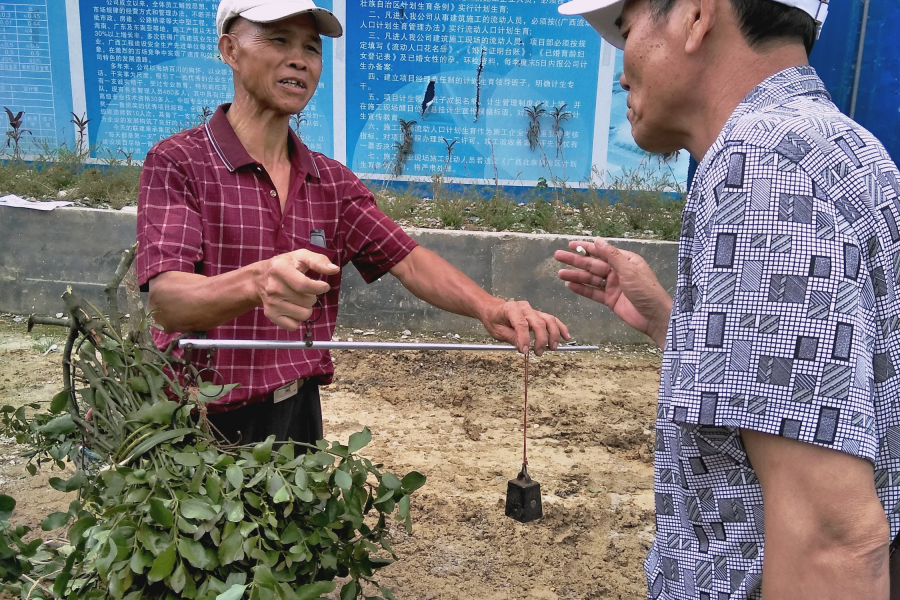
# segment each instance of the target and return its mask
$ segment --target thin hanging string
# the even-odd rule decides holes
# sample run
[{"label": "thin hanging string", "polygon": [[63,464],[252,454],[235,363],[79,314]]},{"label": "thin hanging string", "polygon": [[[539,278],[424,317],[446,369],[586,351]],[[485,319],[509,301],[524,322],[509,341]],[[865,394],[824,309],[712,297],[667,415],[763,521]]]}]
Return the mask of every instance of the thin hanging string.
[{"label": "thin hanging string", "polygon": [[527,404],[528,382],[528,362],[529,357],[527,352],[524,356],[525,361],[524,378],[524,400],[523,423],[523,466],[527,466]]}]

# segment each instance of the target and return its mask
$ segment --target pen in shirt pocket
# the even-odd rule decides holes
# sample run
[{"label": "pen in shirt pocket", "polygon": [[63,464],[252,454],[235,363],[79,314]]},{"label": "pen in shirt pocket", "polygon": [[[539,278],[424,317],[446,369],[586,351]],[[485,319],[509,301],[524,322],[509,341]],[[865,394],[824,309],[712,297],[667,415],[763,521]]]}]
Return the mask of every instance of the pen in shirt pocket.
[{"label": "pen in shirt pocket", "polygon": [[310,233],[310,243],[315,246],[326,248],[325,230],[321,229],[313,229]]},{"label": "pen in shirt pocket", "polygon": [[311,245],[327,249],[327,247],[325,235],[325,231],[322,229],[313,229],[310,233],[310,243]]}]

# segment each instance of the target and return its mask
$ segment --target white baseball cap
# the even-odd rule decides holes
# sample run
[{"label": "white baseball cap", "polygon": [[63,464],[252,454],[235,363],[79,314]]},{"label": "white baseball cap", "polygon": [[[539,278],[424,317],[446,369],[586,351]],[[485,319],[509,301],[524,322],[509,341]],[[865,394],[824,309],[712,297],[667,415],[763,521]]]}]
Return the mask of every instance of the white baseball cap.
[{"label": "white baseball cap", "polygon": [[341,37],[343,33],[343,27],[333,13],[323,8],[317,7],[312,0],[221,0],[218,9],[216,19],[217,34],[221,36],[230,22],[238,16],[257,23],[269,23],[304,13],[310,13],[315,18],[318,31],[321,35],[334,38]]},{"label": "white baseball cap", "polygon": [[[581,15],[601,36],[605,40],[616,48],[623,49],[625,42],[616,23],[627,0],[572,0],[557,7],[560,13],[568,16]],[[824,22],[828,11],[828,0],[772,0],[799,9],[808,14],[816,21],[818,31]]]}]

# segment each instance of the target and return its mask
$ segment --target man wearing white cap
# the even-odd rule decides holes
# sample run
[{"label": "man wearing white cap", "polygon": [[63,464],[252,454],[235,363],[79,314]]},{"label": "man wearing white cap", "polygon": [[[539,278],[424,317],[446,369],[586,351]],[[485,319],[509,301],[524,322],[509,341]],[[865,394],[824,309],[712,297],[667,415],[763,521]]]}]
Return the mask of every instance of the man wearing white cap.
[{"label": "man wearing white cap", "polygon": [[645,563],[649,598],[717,600],[758,599],[887,599],[889,595],[889,548],[900,530],[900,376],[900,173],[877,138],[837,111],[807,58],[827,11],[827,0],[576,0],[559,6],[563,14],[582,15],[609,43],[625,51],[621,87],[628,92],[628,116],[636,143],[650,152],[688,151],[699,162],[683,212],[674,299],[670,298],[642,258],[599,239],[583,245],[589,256],[558,250],[556,258],[570,267],[559,271],[569,290],[601,302],[664,349],[656,424],[655,487],[657,535]]},{"label": "man wearing white cap", "polygon": [[[289,127],[290,118],[305,108],[317,87],[323,64],[321,36],[339,37],[343,29],[333,14],[308,0],[222,0],[217,13],[218,48],[223,61],[233,69],[234,102],[220,106],[208,123],[163,140],[149,152],[143,167],[138,212],[138,279],[149,288],[149,307],[166,332],[154,331],[156,343],[164,348],[180,332],[205,331],[211,339],[330,340],[335,328],[342,267],[351,261],[368,283],[389,272],[417,296],[442,309],[480,319],[490,334],[527,352],[533,332],[536,353],[570,335],[554,316],[536,311],[525,302],[508,302],[490,295],[439,256],[419,246],[377,208],[371,193],[346,167],[307,148]],[[219,374],[215,382],[242,384],[221,399],[207,404],[212,424],[231,441],[249,443],[269,436],[311,443],[323,437],[318,387],[332,380],[333,366],[327,351],[279,350],[219,350],[213,358],[201,357],[199,365]]]}]

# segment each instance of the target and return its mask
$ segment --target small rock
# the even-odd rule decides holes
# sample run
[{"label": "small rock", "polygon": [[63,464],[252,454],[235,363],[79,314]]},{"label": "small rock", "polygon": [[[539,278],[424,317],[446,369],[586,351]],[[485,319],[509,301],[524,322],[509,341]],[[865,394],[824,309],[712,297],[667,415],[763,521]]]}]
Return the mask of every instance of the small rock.
[{"label": "small rock", "polygon": [[406,329],[402,331],[402,335],[407,336],[411,335],[411,331],[407,329]]},{"label": "small rock", "polygon": [[406,339],[410,336],[406,334],[404,334],[400,336],[400,339]]},{"label": "small rock", "polygon": [[63,318],[64,314],[65,313],[60,312],[58,313],[56,313],[55,317],[58,318]]},{"label": "small rock", "polygon": [[460,335],[458,334],[454,334],[454,339],[459,339],[460,337]]},{"label": "small rock", "polygon": [[355,334],[361,334],[365,332],[361,329],[354,329],[353,332]]},{"label": "small rock", "polygon": [[22,317],[18,317],[18,316],[13,318],[13,322],[17,323],[21,323],[24,319]]}]

